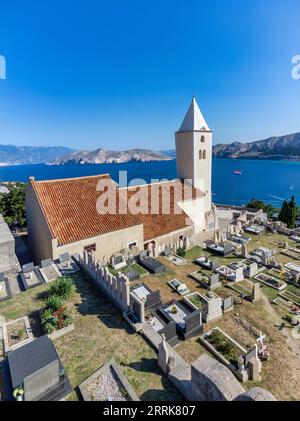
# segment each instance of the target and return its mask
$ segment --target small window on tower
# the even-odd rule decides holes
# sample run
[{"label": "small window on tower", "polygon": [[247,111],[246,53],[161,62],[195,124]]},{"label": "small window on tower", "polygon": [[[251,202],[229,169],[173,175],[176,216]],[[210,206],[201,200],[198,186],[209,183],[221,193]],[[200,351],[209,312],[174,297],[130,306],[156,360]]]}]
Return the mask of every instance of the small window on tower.
[{"label": "small window on tower", "polygon": [[199,158],[201,161],[202,157],[202,150],[199,150]]},{"label": "small window on tower", "polygon": [[203,159],[206,159],[206,150],[203,150]]},{"label": "small window on tower", "polygon": [[204,143],[205,141],[205,136],[202,135],[201,138],[201,142]]}]

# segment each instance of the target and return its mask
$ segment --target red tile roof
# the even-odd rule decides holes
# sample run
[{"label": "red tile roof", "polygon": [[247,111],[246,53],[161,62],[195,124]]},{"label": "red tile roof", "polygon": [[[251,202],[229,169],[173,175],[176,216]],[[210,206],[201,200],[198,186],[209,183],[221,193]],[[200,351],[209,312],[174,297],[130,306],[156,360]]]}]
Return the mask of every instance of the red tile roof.
[{"label": "red tile roof", "polygon": [[[57,238],[59,244],[63,245],[115,231],[143,224],[145,242],[158,236],[182,229],[187,226],[186,221],[186,213],[176,214],[177,203],[175,189],[183,190],[183,184],[177,181],[142,186],[123,189],[119,189],[117,185],[107,173],[103,175],[58,180],[36,181],[31,177],[30,182],[35,192],[53,238]],[[96,189],[99,181],[104,182],[108,188],[116,192],[116,200],[117,210],[122,203],[125,210],[124,215],[119,212],[103,214],[97,212],[97,201],[102,193]],[[150,196],[147,206],[148,214],[137,213],[132,215],[130,206],[135,200],[135,192],[144,197],[150,194],[151,186],[159,192],[159,205],[156,214],[151,214],[151,203]],[[170,187],[170,212],[165,215],[162,204],[162,189]],[[202,194],[199,190],[192,189],[193,198],[198,197]],[[137,205],[141,204],[141,200],[137,200]],[[152,201],[157,205],[157,200]],[[107,200],[104,205],[107,206]]]}]

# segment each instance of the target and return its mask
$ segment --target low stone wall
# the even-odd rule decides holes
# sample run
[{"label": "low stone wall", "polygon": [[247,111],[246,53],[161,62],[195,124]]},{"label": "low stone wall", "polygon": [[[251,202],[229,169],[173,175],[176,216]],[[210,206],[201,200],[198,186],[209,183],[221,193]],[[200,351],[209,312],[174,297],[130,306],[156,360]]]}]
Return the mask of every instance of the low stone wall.
[{"label": "low stone wall", "polygon": [[117,307],[123,312],[129,310],[130,304],[130,287],[129,280],[126,276],[121,273],[119,273],[115,276],[111,274],[107,268],[100,265],[95,259],[93,255],[84,251],[83,255],[78,257],[78,263],[82,268],[83,270],[87,272],[95,284],[113,303]]}]

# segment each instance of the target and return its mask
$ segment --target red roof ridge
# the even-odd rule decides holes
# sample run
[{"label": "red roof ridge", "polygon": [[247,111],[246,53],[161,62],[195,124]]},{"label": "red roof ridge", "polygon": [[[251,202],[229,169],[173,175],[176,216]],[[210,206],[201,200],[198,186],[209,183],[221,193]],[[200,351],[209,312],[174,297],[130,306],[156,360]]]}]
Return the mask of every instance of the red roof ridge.
[{"label": "red roof ridge", "polygon": [[104,174],[93,175],[81,176],[65,178],[57,179],[36,180],[35,181],[35,177],[29,177],[29,180],[32,182],[40,184],[43,183],[59,182],[75,180],[91,178],[102,178],[107,177],[114,181],[111,177],[109,173],[102,173]]}]

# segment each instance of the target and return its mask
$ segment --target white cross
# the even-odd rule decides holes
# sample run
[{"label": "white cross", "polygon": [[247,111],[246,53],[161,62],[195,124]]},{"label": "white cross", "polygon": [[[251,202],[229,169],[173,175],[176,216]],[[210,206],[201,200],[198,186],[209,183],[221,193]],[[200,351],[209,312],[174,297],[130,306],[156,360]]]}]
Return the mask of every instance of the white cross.
[{"label": "white cross", "polygon": [[258,341],[262,349],[264,346],[264,339],[266,339],[266,335],[263,335],[261,331],[260,334],[260,335],[258,339],[257,338],[257,343]]}]

